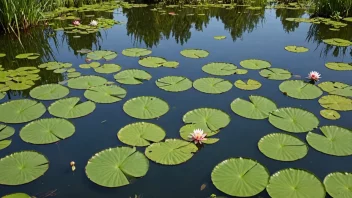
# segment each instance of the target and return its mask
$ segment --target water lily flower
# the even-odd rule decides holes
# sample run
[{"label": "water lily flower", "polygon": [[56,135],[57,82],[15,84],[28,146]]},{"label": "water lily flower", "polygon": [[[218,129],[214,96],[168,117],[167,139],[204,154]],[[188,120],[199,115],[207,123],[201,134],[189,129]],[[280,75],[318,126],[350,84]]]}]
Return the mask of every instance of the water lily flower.
[{"label": "water lily flower", "polygon": [[78,20],[76,20],[71,23],[76,26],[82,25],[81,24],[79,20]]},{"label": "water lily flower", "polygon": [[203,132],[204,131],[200,129],[196,129],[193,131],[194,132],[190,134],[189,138],[193,141],[194,141],[195,144],[202,144],[203,141],[208,140],[205,138],[207,134]]},{"label": "water lily flower", "polygon": [[75,163],[76,162],[72,161],[70,163],[72,170],[73,171],[75,171],[76,167],[75,168]]},{"label": "water lily flower", "polygon": [[167,14],[172,15],[176,15],[175,12],[170,12]]},{"label": "water lily flower", "polygon": [[308,77],[307,78],[313,81],[319,81],[320,77],[321,79],[321,74],[316,71],[311,71],[308,75]]},{"label": "water lily flower", "polygon": [[75,162],[73,161],[71,161],[70,164],[71,166],[75,166]]},{"label": "water lily flower", "polygon": [[98,24],[99,23],[95,20],[92,20],[90,23],[91,26],[97,26]]}]

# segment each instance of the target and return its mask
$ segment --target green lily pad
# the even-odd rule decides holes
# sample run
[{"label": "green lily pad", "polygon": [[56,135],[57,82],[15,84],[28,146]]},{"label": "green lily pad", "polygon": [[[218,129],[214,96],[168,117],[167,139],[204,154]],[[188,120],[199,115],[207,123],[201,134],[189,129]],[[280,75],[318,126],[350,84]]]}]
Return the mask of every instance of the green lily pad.
[{"label": "green lily pad", "polygon": [[134,148],[124,147],[118,147],[116,148],[110,148],[102,151],[94,155],[88,162],[85,168],[86,174],[89,179],[93,182],[101,186],[108,187],[117,187],[124,186],[130,184],[129,178],[137,178],[145,176],[149,168],[149,162],[147,158],[141,153]]},{"label": "green lily pad", "polygon": [[314,99],[320,97],[323,93],[321,89],[313,84],[307,83],[301,80],[287,80],[289,81],[285,81],[280,84],[279,88],[281,92],[286,93],[284,94],[293,98],[300,99]]},{"label": "green lily pad", "polygon": [[352,17],[347,17],[342,20],[349,22],[352,22]]},{"label": "green lily pad", "polygon": [[226,38],[226,36],[214,36],[214,39],[217,40],[222,40]]},{"label": "green lily pad", "polygon": [[177,68],[179,66],[179,62],[175,61],[168,61],[164,63],[163,64],[162,66],[164,67],[171,68]]},{"label": "green lily pad", "polygon": [[269,173],[267,169],[262,165],[256,161],[251,159],[237,158],[230,158],[218,164],[213,170],[211,174],[211,179],[216,188],[221,191],[229,195],[239,197],[250,197],[258,194],[265,189],[268,182],[269,177]]},{"label": "green lily pad", "polygon": [[321,106],[327,109],[331,109],[339,111],[348,111],[352,110],[352,100],[349,98],[341,96],[335,95],[328,95],[320,98],[318,102],[319,102]]},{"label": "green lily pad", "polygon": [[129,70],[124,70],[114,75],[114,77],[118,83],[125,84],[134,85],[141,84],[146,80],[150,80],[152,77],[149,73],[143,70],[135,69],[127,69]]},{"label": "green lily pad", "polygon": [[258,81],[252,79],[248,79],[247,82],[241,80],[237,80],[234,84],[237,88],[244,90],[255,90],[260,88],[261,87],[261,83]]},{"label": "green lily pad", "polygon": [[209,63],[203,66],[202,69],[205,72],[214,75],[224,76],[229,75],[235,74],[236,72],[237,66],[234,66],[236,65],[230,63],[216,62],[211,62],[213,63]]},{"label": "green lily pad", "polygon": [[287,70],[279,68],[268,68],[260,71],[259,74],[264,77],[271,80],[286,80],[291,78],[292,76],[291,72],[290,72]]},{"label": "green lily pad", "polygon": [[[10,89],[7,85],[3,84],[0,84],[0,94],[4,94],[5,95],[4,91],[5,92],[10,90]],[[0,99],[3,99],[1,97],[0,95]]]},{"label": "green lily pad", "polygon": [[49,162],[46,157],[39,153],[32,151],[23,151],[21,152],[17,152],[0,159],[0,184],[5,185],[20,185],[28,183],[33,181],[41,176],[48,170],[49,166]]},{"label": "green lily pad", "polygon": [[232,87],[232,83],[224,79],[218,78],[206,77],[208,78],[202,78],[198,79],[193,82],[193,87],[199,91],[204,92],[202,93],[216,94],[220,94],[229,91]]},{"label": "green lily pad", "polygon": [[352,191],[350,190],[352,186],[352,175],[351,173],[333,172],[335,173],[331,173],[326,176],[323,182],[325,186],[326,190],[331,197],[338,198],[348,198],[352,197]]},{"label": "green lily pad", "polygon": [[286,50],[290,52],[299,53],[301,53],[309,51],[309,49],[305,47],[299,46],[286,46],[285,49]]},{"label": "green lily pad", "polygon": [[56,73],[65,73],[67,70],[63,68],[61,69],[57,69],[52,72]]},{"label": "green lily pad", "polygon": [[165,114],[169,111],[169,105],[163,100],[156,97],[150,96],[142,96],[134,98],[133,98],[129,100],[124,104],[123,109],[124,110],[126,114],[130,115],[132,117],[140,119],[151,119],[160,117]]},{"label": "green lily pad", "polygon": [[311,146],[315,149],[323,153],[336,156],[345,156],[352,155],[352,146],[350,143],[352,140],[352,131],[349,131],[351,130],[336,126],[322,126],[324,127],[320,127],[320,129],[322,133],[322,135],[316,133],[310,132],[308,133],[306,137],[307,141],[309,144]]},{"label": "green lily pad", "polygon": [[100,67],[98,67],[94,69],[96,73],[97,72],[98,73],[109,74],[117,72],[121,70],[121,66],[116,64],[105,64]]},{"label": "green lily pad", "polygon": [[279,171],[271,176],[267,188],[266,188],[269,195],[273,198],[309,198],[313,197],[316,198],[325,198],[325,190],[323,184],[319,180],[319,179],[312,174],[306,171],[298,169],[288,168],[290,169],[284,169]]},{"label": "green lily pad", "polygon": [[151,123],[141,122],[136,122],[138,123],[133,123],[126,126],[120,129],[117,135],[119,140],[124,143],[133,146],[147,146],[151,144],[151,142],[159,142],[161,141],[165,138],[166,134],[164,130],[160,127],[156,125]]},{"label": "green lily pad", "polygon": [[1,198],[30,198],[32,197],[27,194],[23,193],[14,193],[12,194],[6,195]]},{"label": "green lily pad", "polygon": [[294,161],[302,158],[307,155],[308,151],[308,147],[307,146],[304,142],[297,138],[291,135],[289,135],[282,133],[272,133],[265,136],[259,140],[258,145],[259,150],[266,156],[272,159],[278,160],[281,161]]},{"label": "green lily pad", "polygon": [[207,132],[213,131],[217,131],[227,126],[230,122],[230,116],[226,113],[222,111],[217,109],[207,108],[198,108],[200,109],[195,109],[191,111],[188,111],[183,117],[183,121],[187,124],[195,124],[197,129],[198,128],[202,129]]},{"label": "green lily pad", "polygon": [[0,150],[4,149],[11,145],[12,141],[13,140],[0,140]]},{"label": "green lily pad", "polygon": [[251,95],[250,97],[249,95],[250,102],[239,98],[236,99],[231,103],[231,107],[232,111],[241,116],[246,118],[253,119],[264,119],[268,118],[270,113],[277,109],[277,107],[275,103],[269,99],[261,96],[255,96]]},{"label": "green lily pad", "polygon": [[267,61],[256,59],[249,59],[247,60],[242,61],[241,60],[240,65],[243,67],[247,69],[258,70],[267,68],[271,67],[271,63]]},{"label": "green lily pad", "polygon": [[111,60],[117,57],[117,53],[112,51],[98,50],[96,51],[90,52],[87,54],[87,58],[93,60],[98,60],[105,59],[107,61]]},{"label": "green lily pad", "polygon": [[88,64],[80,64],[79,67],[83,69],[96,68],[98,68],[101,64],[98,62],[92,62]]},{"label": "green lily pad", "polygon": [[36,87],[29,92],[31,93],[29,93],[31,97],[40,100],[54,100],[62,98],[68,95],[69,94],[69,90],[68,88],[58,84],[46,84],[44,85],[43,85]]},{"label": "green lily pad", "polygon": [[48,118],[46,119],[42,119],[31,122],[22,128],[20,132],[20,136],[23,141],[34,144],[47,144],[54,143],[72,136],[74,134],[75,130],[75,126],[70,122],[64,119],[58,118]]},{"label": "green lily pad", "polygon": [[317,85],[323,90],[329,93],[330,94],[344,96],[348,97],[352,97],[352,86],[349,85],[344,83],[339,82],[335,82],[328,81],[324,82]]},{"label": "green lily pad", "polygon": [[139,64],[145,67],[154,68],[161,67],[165,62],[166,64],[167,60],[163,58],[159,57],[155,57],[150,56],[142,58],[138,62]]},{"label": "green lily pad", "polygon": [[68,87],[72,88],[73,89],[86,89],[97,86],[103,85],[108,81],[104,78],[99,76],[82,76],[80,77],[68,80]]},{"label": "green lily pad", "polygon": [[242,75],[249,73],[248,72],[248,70],[244,69],[236,69],[235,72],[235,74]]},{"label": "green lily pad", "polygon": [[9,123],[22,123],[31,121],[37,119],[43,115],[46,111],[46,110],[45,106],[41,103],[33,100],[25,99],[21,99],[19,100],[14,100],[4,103],[0,105],[0,112],[2,112],[0,115],[0,122]]},{"label": "green lily pad", "polygon": [[23,53],[25,54],[20,54],[15,57],[15,58],[20,59],[27,59],[31,60],[36,59],[40,57],[40,54],[36,53]]},{"label": "green lily pad", "polygon": [[[187,124],[180,128],[180,134],[181,138],[187,141],[192,141],[192,139],[190,137],[191,133],[193,133],[195,129],[200,129],[197,125],[193,124]],[[202,141],[202,143],[207,144],[213,144],[219,141],[219,139],[217,138],[208,138],[215,135],[220,132],[220,130],[214,131],[204,131],[204,129],[201,129],[202,130],[203,130],[206,135],[206,140]],[[207,130],[206,128],[205,130]]]},{"label": "green lily pad", "polygon": [[126,48],[128,49],[124,49],[122,52],[123,55],[131,57],[137,57],[146,56],[152,53],[152,51],[148,49],[142,48]]},{"label": "green lily pad", "polygon": [[185,77],[179,76],[166,76],[156,81],[156,85],[161,89],[172,92],[178,92],[185,91],[191,88],[192,88],[192,81]]},{"label": "green lily pad", "polygon": [[321,116],[327,119],[332,120],[336,120],[340,118],[341,117],[339,113],[337,111],[333,110],[327,110],[325,109],[320,111]]},{"label": "green lily pad", "polygon": [[15,130],[15,129],[11,127],[4,125],[0,124],[0,150],[7,148],[11,143],[12,141],[9,139],[6,138],[10,138],[13,134],[14,136]]},{"label": "green lily pad", "polygon": [[11,90],[19,91],[24,90],[31,88],[34,84],[34,82],[29,80],[30,81],[19,82],[7,81],[6,84]]},{"label": "green lily pad", "polygon": [[84,92],[84,96],[88,99],[94,102],[99,103],[112,103],[117,102],[121,100],[125,97],[127,93],[126,90],[118,86],[114,85],[100,85],[102,86],[92,87],[88,89]]},{"label": "green lily pad", "polygon": [[88,101],[79,104],[80,98],[76,97],[70,97],[72,98],[67,98],[61,99],[51,104],[48,108],[49,113],[54,116],[68,119],[71,118],[76,118],[85,116],[91,113],[95,110],[96,106],[94,102]]},{"label": "green lily pad", "polygon": [[185,49],[180,52],[181,54],[182,55],[188,58],[204,58],[208,56],[209,54],[209,52],[204,50],[198,49]]},{"label": "green lily pad", "polygon": [[275,127],[285,131],[296,133],[301,133],[310,131],[319,126],[319,121],[315,115],[307,111],[301,109],[295,108],[279,108],[271,113],[269,116],[269,122]]},{"label": "green lily pad", "polygon": [[70,68],[72,69],[68,69],[67,72],[69,73],[76,72],[76,69],[74,68]]},{"label": "green lily pad", "polygon": [[330,39],[326,39],[322,41],[325,43],[331,45],[342,47],[347,47],[352,45],[352,42],[350,41],[338,38],[332,38]]},{"label": "green lily pad", "polygon": [[0,54],[0,58],[7,56],[5,55],[7,54],[1,53]]},{"label": "green lily pad", "polygon": [[63,68],[68,68],[72,67],[72,63],[55,62],[54,62],[46,62],[48,63],[44,63],[38,66],[38,68],[45,68],[47,70],[55,70]]},{"label": "green lily pad", "polygon": [[79,72],[71,72],[67,74],[67,77],[71,79],[72,78],[76,78],[81,76],[81,73]]},{"label": "green lily pad", "polygon": [[145,151],[145,155],[151,160],[157,163],[165,165],[177,165],[185,162],[189,160],[198,149],[197,146],[192,143],[186,141],[175,139],[166,139],[165,142],[154,143],[147,147]]}]

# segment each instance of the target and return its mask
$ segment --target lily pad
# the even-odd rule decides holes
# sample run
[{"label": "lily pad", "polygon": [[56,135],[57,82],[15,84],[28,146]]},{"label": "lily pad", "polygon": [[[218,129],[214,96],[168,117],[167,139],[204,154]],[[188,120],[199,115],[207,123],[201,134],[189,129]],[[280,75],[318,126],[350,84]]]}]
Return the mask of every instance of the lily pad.
[{"label": "lily pad", "polygon": [[337,111],[333,110],[327,110],[325,109],[320,111],[321,116],[327,119],[332,120],[336,120],[340,118],[341,117],[339,113]]},{"label": "lily pad", "polygon": [[226,38],[226,36],[214,36],[214,39],[217,40],[222,40]]},{"label": "lily pad", "polygon": [[19,91],[24,90],[31,88],[34,84],[34,82],[30,80],[28,81],[19,82],[7,81],[6,84],[11,90]]},{"label": "lily pad", "polygon": [[271,67],[271,63],[267,61],[263,60],[255,59],[249,59],[247,60],[242,61],[241,60],[240,65],[243,67],[247,69],[258,70],[267,68]]},{"label": "lily pad", "polygon": [[51,104],[48,108],[49,113],[54,116],[68,119],[71,118],[76,118],[85,116],[93,112],[96,106],[94,102],[88,101],[79,104],[80,98],[76,97],[70,97],[72,98],[67,98],[61,99]]},{"label": "lily pad", "polygon": [[157,163],[165,165],[177,165],[185,162],[189,160],[198,149],[197,146],[192,143],[186,141],[175,139],[168,139],[164,141],[166,142],[154,143],[147,147],[145,151],[145,155],[151,160]]},{"label": "lily pad", "polygon": [[46,119],[42,119],[31,122],[22,128],[20,132],[20,136],[23,141],[34,144],[47,144],[54,143],[72,136],[74,134],[75,130],[75,126],[70,122],[64,119],[58,118],[48,118]]},{"label": "lily pad", "polygon": [[116,64],[105,64],[100,67],[98,67],[94,69],[96,73],[97,72],[98,73],[109,74],[117,72],[121,70],[121,66]]},{"label": "lily pad", "polygon": [[14,136],[15,130],[15,129],[9,126],[4,125],[0,124],[0,150],[7,148],[11,143],[12,141],[9,139],[6,138],[10,138],[13,134]]},{"label": "lily pad", "polygon": [[168,61],[164,63],[163,64],[162,66],[164,67],[171,68],[177,68],[179,66],[179,62],[175,61]]},{"label": "lily pad", "polygon": [[163,100],[156,97],[150,96],[142,96],[134,98],[133,98],[129,100],[124,104],[123,109],[124,110],[126,114],[130,115],[132,117],[140,119],[151,119],[160,117],[165,114],[169,111],[169,105]]},{"label": "lily pad", "polygon": [[1,53],[0,54],[0,58],[7,56],[5,55],[7,54]]},{"label": "lily pad", "polygon": [[261,96],[255,96],[251,95],[250,97],[249,95],[250,102],[239,98],[236,99],[231,103],[231,107],[232,111],[241,116],[246,118],[253,119],[264,119],[268,118],[270,113],[277,109],[277,107],[275,103],[269,99]]},{"label": "lily pad", "polygon": [[323,184],[319,180],[319,179],[312,174],[306,171],[298,169],[288,168],[290,169],[284,169],[279,171],[271,176],[267,188],[266,188],[269,195],[273,198],[306,198],[310,197],[319,198],[325,198],[325,190]]},{"label": "lily pad", "polygon": [[[193,133],[195,129],[200,129],[199,127],[195,124],[187,124],[180,128],[180,134],[181,138],[187,141],[192,141],[192,139],[190,137],[191,133]],[[201,129],[202,130],[205,132],[203,133],[207,134],[206,136],[206,140],[203,140],[202,143],[207,144],[213,144],[219,141],[219,139],[217,138],[208,138],[215,135],[221,131],[219,130],[215,131],[204,131],[204,130],[208,130],[208,129]]]},{"label": "lily pad", "polygon": [[313,147],[315,149],[323,153],[336,156],[345,156],[352,155],[352,146],[350,143],[352,140],[352,131],[349,131],[351,130],[336,126],[322,126],[324,127],[320,127],[320,129],[322,133],[322,135],[316,133],[310,132],[308,133],[306,138],[309,145]]},{"label": "lily pad", "polygon": [[83,76],[81,77],[80,77],[68,80],[68,87],[72,88],[73,89],[87,89],[93,87],[102,85],[106,83],[108,81],[104,78],[99,76]]},{"label": "lily pad", "polygon": [[352,86],[349,85],[344,83],[339,82],[335,82],[328,81],[324,82],[317,85],[323,90],[329,93],[330,94],[344,96],[348,97],[352,97]]},{"label": "lily pad", "polygon": [[33,100],[25,99],[21,99],[19,100],[14,100],[4,103],[0,105],[0,112],[2,112],[0,115],[0,122],[9,123],[22,123],[31,121],[37,119],[43,115],[46,111],[46,110],[45,106],[41,103]]},{"label": "lily pad", "polygon": [[224,79],[218,78],[206,77],[208,78],[202,78],[198,79],[193,82],[193,87],[199,91],[206,93],[213,94],[220,94],[229,91],[232,87],[232,83]]},{"label": "lily pad", "polygon": [[322,41],[325,43],[331,45],[342,47],[347,47],[352,45],[352,42],[350,41],[338,38],[332,38],[330,39],[326,39]]},{"label": "lily pad", "polygon": [[339,111],[348,111],[352,110],[352,100],[349,98],[341,96],[335,95],[326,95],[328,96],[324,96],[319,99],[319,102],[321,106],[327,109],[331,109]]},{"label": "lily pad", "polygon": [[44,174],[48,170],[49,166],[49,162],[46,157],[39,153],[32,151],[23,151],[21,152],[17,152],[0,159],[0,184],[5,185],[20,185],[28,183],[38,178]]},{"label": "lily pad", "polygon": [[67,74],[67,77],[71,79],[72,78],[76,78],[81,76],[81,73],[79,72],[71,72]]},{"label": "lily pad", "polygon": [[124,49],[122,52],[123,55],[131,57],[137,57],[146,56],[152,53],[152,51],[148,49],[142,48],[126,48],[128,49]]},{"label": "lily pad", "polygon": [[151,144],[151,142],[158,142],[162,141],[165,137],[166,135],[165,131],[160,127],[156,125],[151,123],[141,122],[136,122],[138,123],[133,123],[126,126],[120,129],[117,135],[120,141],[126,144],[133,146],[147,146]]},{"label": "lily pad", "polygon": [[20,54],[15,57],[15,58],[20,59],[27,59],[31,60],[36,59],[40,57],[40,54],[36,53],[23,53],[25,54]]},{"label": "lily pad", "polygon": [[31,97],[40,100],[54,100],[62,98],[68,95],[69,94],[69,90],[68,88],[58,84],[46,84],[44,85],[43,85],[36,87],[29,92],[31,93],[29,93]]},{"label": "lily pad", "polygon": [[271,80],[286,80],[291,78],[292,76],[291,72],[290,72],[287,70],[279,68],[268,68],[260,71],[259,74],[264,77]]},{"label": "lily pad", "polygon": [[185,91],[191,88],[192,88],[192,81],[185,77],[179,76],[166,76],[156,81],[156,85],[161,89],[172,92],[178,92]]},{"label": "lily pad", "polygon": [[108,187],[117,187],[124,186],[130,184],[129,178],[137,178],[145,176],[149,168],[149,162],[147,158],[141,153],[134,148],[124,147],[119,147],[115,148],[110,148],[102,151],[94,155],[88,162],[85,168],[87,177],[93,182],[101,186]]},{"label": "lily pad", "polygon": [[286,93],[287,96],[298,99],[314,99],[320,97],[323,93],[321,89],[313,84],[307,83],[301,80],[289,80],[281,83],[279,87],[280,91]]},{"label": "lily pad", "polygon": [[30,198],[32,197],[27,194],[23,193],[14,193],[12,194],[6,195],[1,198]]},{"label": "lily pad", "polygon": [[299,46],[286,46],[285,49],[286,50],[290,52],[299,53],[301,53],[309,51],[309,49],[305,47]]},{"label": "lily pad", "polygon": [[141,59],[137,62],[141,65],[145,67],[154,68],[161,67],[165,62],[166,64],[167,60],[163,58],[159,57],[148,56],[148,57],[141,58]]},{"label": "lily pad", "polygon": [[224,76],[229,75],[235,74],[236,72],[237,66],[234,66],[236,65],[230,63],[216,62],[211,62],[213,63],[209,63],[203,66],[202,69],[205,72],[214,75]]},{"label": "lily pad", "polygon": [[236,69],[235,72],[235,74],[242,75],[249,73],[248,72],[248,70],[244,69]]},{"label": "lily pad", "polygon": [[99,103],[112,103],[117,102],[121,100],[125,97],[127,93],[126,90],[118,86],[114,85],[100,85],[102,86],[92,87],[90,88],[85,91],[84,96],[88,99],[94,102]]},{"label": "lily pad", "polygon": [[208,132],[213,131],[217,131],[227,126],[230,122],[230,116],[226,113],[222,111],[217,109],[207,108],[198,108],[200,109],[195,109],[186,113],[183,117],[183,121],[187,124],[195,124],[197,128],[203,129],[204,131]]},{"label": "lily pad", "polygon": [[6,93],[2,92],[0,92],[0,100],[4,98],[6,95]]},{"label": "lily pad", "polygon": [[198,49],[185,49],[180,52],[181,54],[182,55],[188,58],[196,58],[196,59],[200,58],[204,58],[208,56],[209,54],[209,52],[204,50]]},{"label": "lily pad", "polygon": [[38,66],[38,68],[45,68],[47,70],[55,70],[63,68],[68,68],[72,67],[72,63],[55,62],[54,62],[46,62],[48,63],[44,63]]},{"label": "lily pad", "polygon": [[88,64],[80,64],[79,67],[83,69],[96,68],[98,68],[101,64],[98,62],[92,62]]},{"label": "lily pad", "polygon": [[301,133],[310,131],[319,126],[319,121],[315,115],[307,111],[301,109],[295,108],[279,108],[271,113],[269,116],[269,122],[275,127],[285,131],[296,133]]},{"label": "lily pad", "polygon": [[335,173],[331,173],[326,176],[323,182],[325,186],[326,190],[331,197],[338,198],[348,198],[352,197],[352,191],[350,190],[352,186],[352,175],[351,173],[333,172]]},{"label": "lily pad", "polygon": [[265,189],[268,182],[269,177],[269,173],[267,169],[262,165],[256,161],[251,159],[237,158],[230,158],[218,164],[213,170],[211,174],[211,179],[216,188],[225,193],[232,196],[241,197],[250,197],[258,194]]},{"label": "lily pad", "polygon": [[294,161],[302,158],[307,155],[308,151],[308,147],[307,146],[304,142],[297,138],[291,135],[289,135],[282,133],[272,133],[265,136],[259,140],[258,145],[259,150],[266,156],[272,159],[278,160],[281,161]]},{"label": "lily pad", "polygon": [[260,88],[261,87],[261,83],[258,81],[252,79],[248,79],[247,82],[246,82],[242,80],[238,80],[233,84],[238,88],[244,90],[255,90]]},{"label": "lily pad", "polygon": [[96,51],[90,52],[87,54],[87,58],[93,60],[98,60],[105,59],[107,61],[111,60],[117,57],[117,53],[112,51],[98,50]]},{"label": "lily pad", "polygon": [[150,80],[152,77],[149,73],[143,70],[135,69],[127,69],[129,70],[124,70],[114,75],[114,77],[118,83],[125,84],[134,85],[141,84],[146,80]]}]

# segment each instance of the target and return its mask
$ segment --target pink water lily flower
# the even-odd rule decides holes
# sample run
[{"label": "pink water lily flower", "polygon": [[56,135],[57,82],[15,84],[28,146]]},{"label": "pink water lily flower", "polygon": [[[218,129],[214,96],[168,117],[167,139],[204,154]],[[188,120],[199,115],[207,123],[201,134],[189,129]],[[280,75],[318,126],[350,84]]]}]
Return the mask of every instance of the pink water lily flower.
[{"label": "pink water lily flower", "polygon": [[208,140],[205,138],[207,134],[203,132],[204,131],[200,129],[196,129],[193,131],[194,132],[190,134],[189,138],[193,141],[194,141],[195,144],[202,144],[203,141]]},{"label": "pink water lily flower", "polygon": [[78,20],[76,20],[72,22],[73,25],[78,26],[80,25],[80,21]]},{"label": "pink water lily flower", "polygon": [[320,77],[321,79],[321,74],[316,71],[311,71],[308,75],[308,77],[307,78],[314,81],[319,81]]}]

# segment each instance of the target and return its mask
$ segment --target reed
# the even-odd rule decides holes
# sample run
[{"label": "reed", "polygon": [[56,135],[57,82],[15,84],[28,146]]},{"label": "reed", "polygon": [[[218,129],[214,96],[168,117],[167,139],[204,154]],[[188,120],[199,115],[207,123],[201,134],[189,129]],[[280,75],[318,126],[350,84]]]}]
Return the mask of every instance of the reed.
[{"label": "reed", "polygon": [[351,10],[352,8],[352,0],[313,0],[315,4],[316,9],[315,10],[315,15],[317,16],[328,17],[332,17],[334,18],[339,17],[347,17],[352,16]]}]

